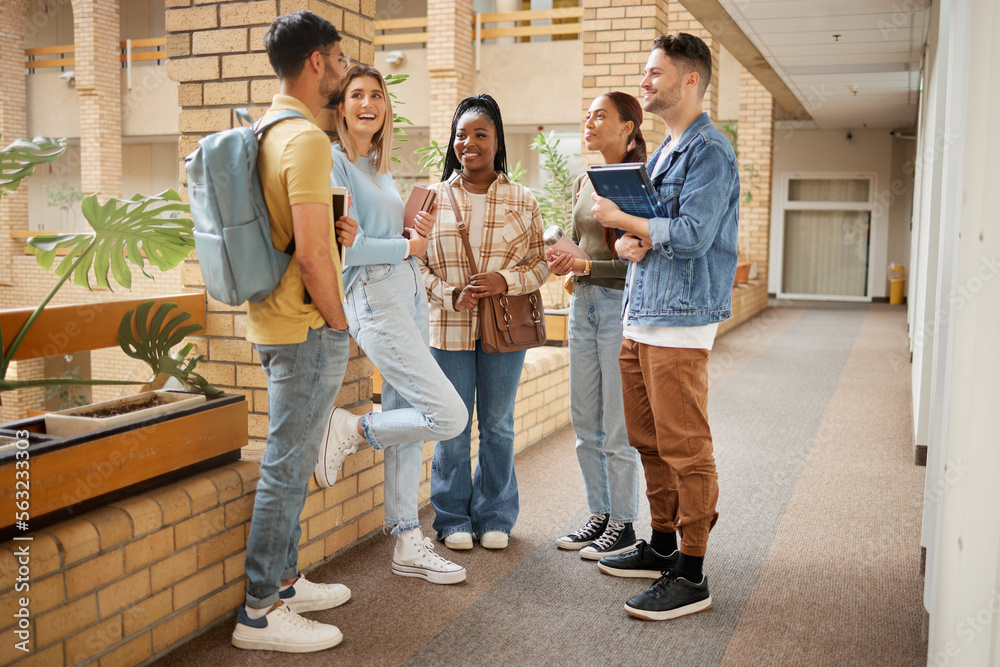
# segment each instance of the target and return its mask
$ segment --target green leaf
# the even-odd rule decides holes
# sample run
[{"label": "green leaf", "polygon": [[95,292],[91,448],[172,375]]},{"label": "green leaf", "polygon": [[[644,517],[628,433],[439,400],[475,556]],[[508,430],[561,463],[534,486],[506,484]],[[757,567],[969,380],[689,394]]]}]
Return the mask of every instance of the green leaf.
[{"label": "green leaf", "polygon": [[32,140],[26,139],[19,139],[0,151],[0,196],[11,193],[17,189],[23,179],[31,175],[37,165],[53,161],[65,152],[67,145],[66,138],[54,139],[43,137],[37,137]]},{"label": "green leaf", "polygon": [[[129,356],[147,364],[154,376],[163,373],[175,377],[185,389],[202,392],[208,395],[216,395],[222,392],[213,387],[201,376],[193,372],[203,355],[184,360],[194,347],[189,342],[174,354],[170,354],[170,349],[181,343],[185,338],[203,329],[199,324],[180,326],[192,316],[186,312],[180,312],[164,323],[173,309],[177,307],[176,303],[166,302],[161,304],[150,320],[149,315],[155,300],[143,302],[135,311],[129,311],[120,322],[118,340],[123,351]],[[132,333],[134,320],[136,335]]]},{"label": "green leaf", "polygon": [[146,261],[163,271],[175,268],[188,256],[194,246],[192,220],[177,216],[190,210],[175,190],[169,190],[153,196],[136,195],[130,201],[112,198],[102,205],[98,203],[96,194],[83,198],[81,210],[94,231],[32,237],[28,242],[41,266],[49,270],[61,248],[69,250],[54,271],[61,277],[73,267],[74,284],[91,289],[91,269],[98,288],[112,289],[108,278],[109,271],[117,284],[127,289],[131,287],[131,274],[128,264],[136,266],[149,278],[153,278],[146,267]]}]

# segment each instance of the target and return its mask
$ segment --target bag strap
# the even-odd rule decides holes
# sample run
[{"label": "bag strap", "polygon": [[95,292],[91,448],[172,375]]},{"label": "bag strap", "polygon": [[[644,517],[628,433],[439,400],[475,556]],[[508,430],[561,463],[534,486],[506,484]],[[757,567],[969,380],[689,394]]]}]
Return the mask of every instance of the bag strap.
[{"label": "bag strap", "polygon": [[458,230],[462,239],[470,270],[470,276],[479,273],[469,238],[468,227],[464,221],[452,189],[451,183],[454,178],[444,183],[445,190],[449,198],[456,220]]}]

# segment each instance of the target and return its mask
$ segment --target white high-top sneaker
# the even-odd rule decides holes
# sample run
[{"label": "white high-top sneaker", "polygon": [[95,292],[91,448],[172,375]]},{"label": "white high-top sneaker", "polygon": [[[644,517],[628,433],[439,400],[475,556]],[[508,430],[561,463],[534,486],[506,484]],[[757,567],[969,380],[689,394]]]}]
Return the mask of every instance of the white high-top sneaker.
[{"label": "white high-top sneaker", "polygon": [[423,538],[420,529],[412,530],[400,533],[396,540],[392,564],[392,572],[397,575],[422,578],[434,584],[453,584],[466,580],[466,571],[464,567],[451,562],[435,553],[433,544],[430,538]]}]

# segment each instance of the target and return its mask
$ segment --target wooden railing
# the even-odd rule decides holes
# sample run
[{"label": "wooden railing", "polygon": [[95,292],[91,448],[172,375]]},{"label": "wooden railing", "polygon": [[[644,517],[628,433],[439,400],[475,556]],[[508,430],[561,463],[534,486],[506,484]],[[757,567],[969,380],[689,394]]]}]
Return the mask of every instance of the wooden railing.
[{"label": "wooden railing", "polygon": [[[579,35],[582,31],[583,7],[572,7],[568,8],[545,10],[530,10],[509,12],[477,14],[473,21],[474,38],[479,39],[501,38],[505,37],[528,38],[535,36],[547,36],[562,37]],[[385,20],[375,20],[374,25],[376,32],[373,42],[375,46],[422,43],[427,43],[428,17],[413,18]],[[484,26],[498,23],[514,23],[519,25],[501,27],[485,28]],[[531,21],[552,20],[552,24],[542,25],[531,25]]]},{"label": "wooden railing", "polygon": [[[29,70],[52,68],[62,68],[75,66],[75,44],[25,49],[25,67]],[[129,40],[121,41],[119,47],[121,51],[120,62],[160,61],[166,59],[165,45],[165,37],[130,40],[132,51],[130,57],[126,51],[129,47]],[[136,53],[136,49],[144,50]]]}]

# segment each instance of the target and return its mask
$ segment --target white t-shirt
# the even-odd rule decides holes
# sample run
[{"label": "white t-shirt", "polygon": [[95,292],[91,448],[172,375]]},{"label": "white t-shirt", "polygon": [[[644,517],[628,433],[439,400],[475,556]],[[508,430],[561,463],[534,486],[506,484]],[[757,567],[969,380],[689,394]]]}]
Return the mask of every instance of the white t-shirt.
[{"label": "white t-shirt", "polygon": [[715,323],[701,326],[679,327],[648,327],[625,323],[623,334],[625,338],[636,342],[657,347],[686,348],[712,350],[719,323]]},{"label": "white t-shirt", "polygon": [[486,194],[476,194],[466,191],[471,203],[470,221],[467,221],[469,232],[469,239],[475,258],[479,256],[482,243],[486,204]]}]

